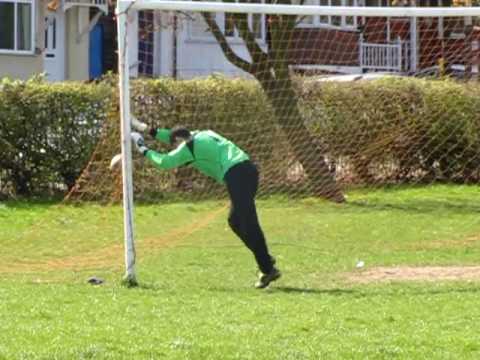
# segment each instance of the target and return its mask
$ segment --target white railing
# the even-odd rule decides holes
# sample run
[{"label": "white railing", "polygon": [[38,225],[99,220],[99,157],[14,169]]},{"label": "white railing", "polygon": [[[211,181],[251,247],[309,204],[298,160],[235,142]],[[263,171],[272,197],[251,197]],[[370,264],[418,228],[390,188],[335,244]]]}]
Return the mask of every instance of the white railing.
[{"label": "white railing", "polygon": [[64,11],[66,11],[70,8],[77,6],[88,7],[95,7],[97,8],[106,14],[108,14],[108,12],[109,0],[63,0],[63,7]]},{"label": "white railing", "polygon": [[360,42],[359,60],[361,68],[367,70],[383,71],[402,72],[407,70],[406,50],[405,43],[398,39],[395,43],[385,44]]}]

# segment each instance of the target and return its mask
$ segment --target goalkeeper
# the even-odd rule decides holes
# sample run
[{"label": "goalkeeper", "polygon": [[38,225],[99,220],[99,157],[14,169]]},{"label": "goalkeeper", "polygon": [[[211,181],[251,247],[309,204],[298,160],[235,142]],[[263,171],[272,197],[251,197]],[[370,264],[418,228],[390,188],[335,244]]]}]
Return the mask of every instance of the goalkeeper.
[{"label": "goalkeeper", "polygon": [[[191,165],[202,173],[226,185],[231,202],[230,212],[228,222],[233,231],[253,253],[260,271],[258,280],[255,284],[255,288],[264,288],[282,275],[275,265],[275,260],[269,253],[264,235],[259,224],[254,199],[258,188],[259,174],[255,165],[249,160],[249,156],[235,144],[211,130],[197,131],[191,132],[180,125],[171,129],[163,129],[151,128],[148,134],[161,142],[172,145],[176,148],[168,153],[160,153],[146,147],[142,135],[136,132],[132,132],[131,137],[138,151],[153,163],[155,167],[166,170],[186,165]],[[133,118],[133,126],[141,131],[147,130],[147,125]]]}]

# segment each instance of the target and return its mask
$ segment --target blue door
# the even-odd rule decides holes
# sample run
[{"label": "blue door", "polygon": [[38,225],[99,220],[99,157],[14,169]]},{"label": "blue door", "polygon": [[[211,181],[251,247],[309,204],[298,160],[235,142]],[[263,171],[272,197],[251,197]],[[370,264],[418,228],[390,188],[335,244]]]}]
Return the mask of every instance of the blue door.
[{"label": "blue door", "polygon": [[89,73],[90,79],[94,79],[100,77],[103,73],[103,26],[97,23],[90,33],[89,58]]}]

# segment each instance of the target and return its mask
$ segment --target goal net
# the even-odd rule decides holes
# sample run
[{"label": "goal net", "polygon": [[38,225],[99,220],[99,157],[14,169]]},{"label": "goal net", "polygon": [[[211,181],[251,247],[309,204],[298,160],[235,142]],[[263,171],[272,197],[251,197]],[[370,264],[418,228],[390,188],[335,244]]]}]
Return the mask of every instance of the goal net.
[{"label": "goal net", "polygon": [[[126,34],[118,40],[125,45],[124,55],[129,57],[129,114],[152,127],[169,128],[180,124],[192,129],[211,129],[231,139],[250,154],[261,170],[260,194],[317,195],[341,203],[345,188],[353,186],[375,186],[410,184],[430,184],[434,182],[475,183],[478,179],[477,105],[480,45],[479,8],[452,7],[446,8],[410,8],[398,3],[386,4],[367,1],[321,1],[309,0],[301,5],[277,6],[258,4],[141,1],[121,2],[124,6]],[[189,169],[160,172],[147,165],[140,157],[134,156],[136,198],[147,200],[155,196],[186,195],[191,198],[223,194],[223,186]],[[112,193],[115,182],[103,176],[109,186],[98,186],[99,175],[91,177],[90,188],[81,181],[75,191],[88,196],[105,197]],[[119,150],[119,126],[114,122],[106,145],[98,154],[105,162]],[[168,152],[170,147],[152,141],[146,136],[149,145]]]},{"label": "goal net", "polygon": [[[462,239],[478,232],[479,224],[472,215],[479,209],[474,196],[480,177],[480,84],[479,80],[480,48],[480,9],[471,4],[446,1],[418,1],[415,8],[410,2],[365,0],[308,0],[285,5],[239,3],[136,0],[132,2],[119,2],[117,18],[119,23],[120,93],[105,125],[102,139],[68,198],[74,201],[124,201],[128,239],[133,237],[132,221],[133,199],[146,202],[191,201],[202,199],[228,199],[224,186],[188,167],[167,171],[157,170],[131,146],[129,139],[132,116],[151,127],[168,128],[181,124],[192,130],[210,129],[231,140],[247,152],[260,170],[259,198],[281,202],[305,204],[305,199],[318,198],[334,204],[349,203],[348,211],[366,213],[375,209],[385,209],[380,215],[395,223],[395,209],[418,217],[441,208],[458,209],[460,216],[454,220],[463,231],[458,237]],[[417,221],[409,231],[418,232],[419,242],[425,232],[434,234],[436,224]],[[108,170],[110,159],[121,151],[123,137],[123,172]],[[146,145],[160,152],[168,152],[173,147],[155,141],[145,134]]]}]

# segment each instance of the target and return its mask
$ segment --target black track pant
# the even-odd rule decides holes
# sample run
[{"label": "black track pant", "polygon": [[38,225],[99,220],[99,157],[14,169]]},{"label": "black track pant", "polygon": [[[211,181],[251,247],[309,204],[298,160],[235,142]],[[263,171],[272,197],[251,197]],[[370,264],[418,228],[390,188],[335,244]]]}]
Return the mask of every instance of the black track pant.
[{"label": "black track pant", "polygon": [[231,206],[228,221],[230,226],[234,232],[254,254],[256,261],[261,272],[268,273],[272,270],[273,265],[271,256],[269,254],[264,235],[258,220],[255,203],[255,196],[257,191],[259,178],[258,170],[252,162],[247,160],[234,166],[228,170],[224,178],[231,200]]}]

